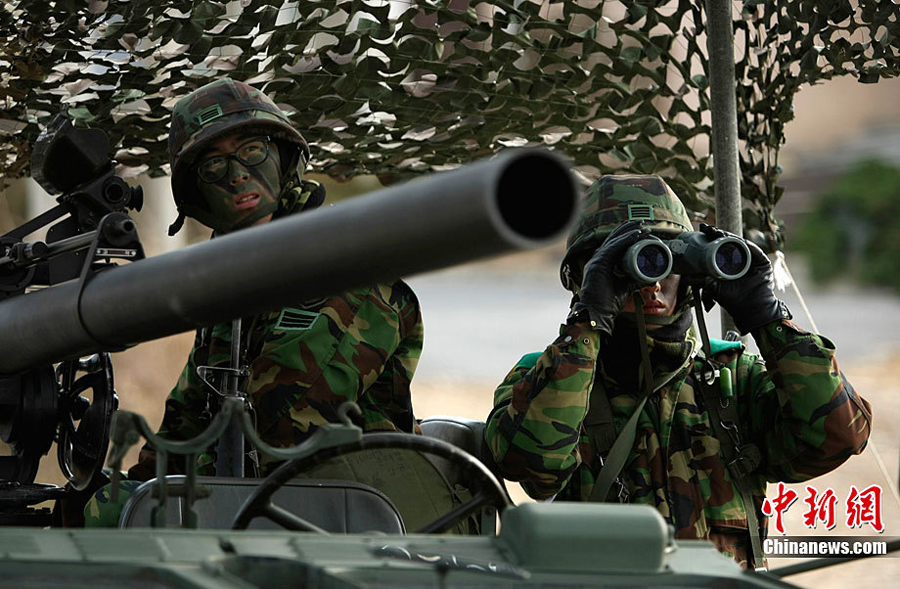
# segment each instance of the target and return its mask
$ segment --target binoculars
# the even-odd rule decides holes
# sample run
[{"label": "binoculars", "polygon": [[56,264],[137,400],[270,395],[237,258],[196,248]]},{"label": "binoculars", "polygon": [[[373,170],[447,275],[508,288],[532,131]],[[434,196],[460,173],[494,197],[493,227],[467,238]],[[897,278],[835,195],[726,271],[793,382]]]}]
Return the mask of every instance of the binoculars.
[{"label": "binoculars", "polygon": [[684,232],[674,238],[664,241],[654,236],[648,236],[629,247],[622,259],[620,266],[623,272],[639,282],[650,284],[666,278],[670,273],[698,276],[707,275],[718,279],[731,280],[738,279],[746,274],[751,264],[751,255],[748,247],[744,241],[737,237],[727,236],[711,240],[702,232]]}]

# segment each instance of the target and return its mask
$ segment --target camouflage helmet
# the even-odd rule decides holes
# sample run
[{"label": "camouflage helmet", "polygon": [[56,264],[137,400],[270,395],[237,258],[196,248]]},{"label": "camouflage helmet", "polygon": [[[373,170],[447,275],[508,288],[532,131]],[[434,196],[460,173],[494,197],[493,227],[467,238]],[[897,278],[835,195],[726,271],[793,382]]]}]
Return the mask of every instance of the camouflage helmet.
[{"label": "camouflage helmet", "polygon": [[601,177],[589,187],[578,222],[568,238],[566,253],[561,266],[561,280],[565,288],[575,293],[580,286],[578,259],[594,251],[617,226],[626,221],[636,219],[644,220],[652,233],[662,238],[671,238],[683,232],[693,230],[689,215],[675,193],[661,177],[654,175],[606,175]]},{"label": "camouflage helmet", "polygon": [[304,168],[309,159],[309,148],[304,138],[291,124],[284,112],[270,99],[259,90],[243,82],[223,78],[197,89],[178,101],[173,111],[169,133],[168,150],[172,179],[172,191],[180,215],[201,216],[206,206],[197,200],[192,167],[200,153],[211,141],[236,132],[258,133],[296,147],[296,152],[291,159],[299,158],[300,162],[290,164]]}]

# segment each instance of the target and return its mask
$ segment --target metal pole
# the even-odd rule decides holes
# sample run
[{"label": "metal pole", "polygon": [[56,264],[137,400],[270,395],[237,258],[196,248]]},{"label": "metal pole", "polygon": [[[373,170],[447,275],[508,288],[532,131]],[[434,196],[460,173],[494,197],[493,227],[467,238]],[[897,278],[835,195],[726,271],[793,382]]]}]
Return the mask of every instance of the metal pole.
[{"label": "metal pole", "polygon": [[[223,435],[218,438],[216,449],[216,476],[225,477],[236,477],[240,478],[244,476],[244,437],[239,415],[233,415]],[[242,319],[238,318],[232,321],[231,370],[226,379],[227,384],[226,397],[240,397],[241,394],[238,389],[242,359],[240,351]]]},{"label": "metal pole", "polygon": [[[707,24],[707,40],[711,113],[711,144],[714,167],[714,185],[716,204],[716,224],[719,228],[743,236],[741,189],[741,180],[738,151],[737,112],[735,87],[734,44],[732,13],[732,2],[725,0],[706,0]],[[722,331],[723,335],[729,330],[736,330],[732,318],[722,309]]]}]

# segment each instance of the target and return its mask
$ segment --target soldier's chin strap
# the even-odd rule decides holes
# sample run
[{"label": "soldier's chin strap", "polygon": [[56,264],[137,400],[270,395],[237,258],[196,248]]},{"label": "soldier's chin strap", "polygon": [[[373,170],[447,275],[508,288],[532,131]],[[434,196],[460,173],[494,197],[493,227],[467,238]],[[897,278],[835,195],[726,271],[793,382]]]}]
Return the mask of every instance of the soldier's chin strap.
[{"label": "soldier's chin strap", "polygon": [[[656,315],[649,317],[644,316],[642,311],[638,312],[636,307],[635,313],[622,313],[622,316],[629,320],[632,320],[637,324],[640,319],[647,325],[663,326],[672,324],[679,320],[679,316],[676,312],[671,315]],[[637,318],[640,314],[641,319]]]},{"label": "soldier's chin strap", "polygon": [[219,236],[251,226],[267,216],[274,214],[278,211],[281,201],[298,188],[297,183],[287,183],[276,201],[262,204],[256,208],[253,212],[238,223],[232,225],[224,221],[219,217],[213,214],[204,206],[191,203],[184,203],[181,208],[178,219],[169,227],[169,236],[174,235],[181,228],[185,216],[193,218],[215,231],[215,235]]},{"label": "soldier's chin strap", "polygon": [[633,446],[636,435],[637,424],[644,407],[653,390],[652,368],[650,363],[646,324],[643,310],[643,297],[639,291],[633,291],[632,296],[635,307],[641,356],[641,363],[643,374],[643,384],[642,391],[632,415],[610,449],[591,493],[590,501],[599,502],[605,501],[613,483],[624,467]]}]

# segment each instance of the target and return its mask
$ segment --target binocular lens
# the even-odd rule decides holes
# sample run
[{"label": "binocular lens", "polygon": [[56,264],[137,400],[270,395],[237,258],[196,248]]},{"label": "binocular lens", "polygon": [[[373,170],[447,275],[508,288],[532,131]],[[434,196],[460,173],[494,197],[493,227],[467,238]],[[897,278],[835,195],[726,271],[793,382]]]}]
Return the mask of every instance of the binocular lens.
[{"label": "binocular lens", "polygon": [[650,243],[643,247],[638,254],[635,261],[638,269],[643,276],[655,280],[665,278],[669,271],[671,266],[671,262],[668,250],[663,244]]},{"label": "binocular lens", "polygon": [[711,240],[703,232],[684,232],[665,242],[654,236],[649,236],[632,245],[624,252],[620,269],[640,283],[652,283],[664,279],[672,272],[680,275],[695,276],[708,275],[719,279],[730,280],[737,279],[746,274],[750,265],[750,252],[746,244],[742,239],[732,236],[726,236]]},{"label": "binocular lens", "polygon": [[746,270],[748,263],[748,249],[742,243],[734,242],[727,242],[720,245],[715,252],[714,261],[716,268],[726,277],[736,277],[743,274]]}]

